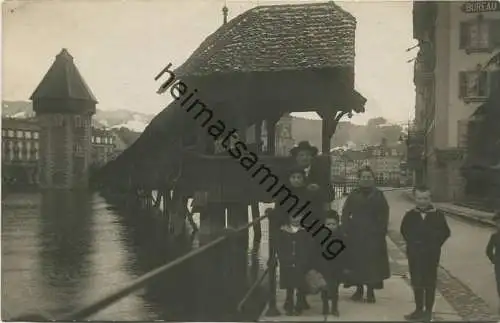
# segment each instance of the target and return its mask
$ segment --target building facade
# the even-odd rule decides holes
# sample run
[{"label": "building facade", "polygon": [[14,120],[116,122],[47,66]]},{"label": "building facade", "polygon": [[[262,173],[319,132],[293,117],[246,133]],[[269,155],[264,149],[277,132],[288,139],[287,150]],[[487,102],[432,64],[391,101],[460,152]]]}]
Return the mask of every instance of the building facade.
[{"label": "building facade", "polygon": [[25,120],[5,118],[2,122],[2,183],[7,183],[14,184],[18,181],[30,186],[38,184],[38,162],[40,154],[39,141],[40,130],[38,124],[33,120]]},{"label": "building facade", "polygon": [[[288,115],[285,115],[277,122],[275,130],[275,150],[277,156],[287,156],[290,154],[290,150],[294,147],[295,141],[292,136],[292,116]],[[267,151],[267,128],[265,122],[263,122],[261,133],[262,147],[262,151],[265,152]]]},{"label": "building facade", "polygon": [[91,154],[92,166],[99,167],[116,158],[118,149],[120,149],[121,143],[119,137],[115,135],[112,131],[102,129],[92,128],[91,147]]},{"label": "building facade", "polygon": [[[14,184],[16,182],[23,186],[27,186],[38,185],[39,180],[40,140],[40,134],[41,128],[39,122],[36,118],[24,119],[2,118],[2,183]],[[91,128],[91,164],[96,167],[101,166],[115,157],[128,147],[114,131]]]},{"label": "building facade", "polygon": [[331,167],[332,181],[336,182],[341,181],[356,181],[358,177],[358,170],[365,166],[369,166],[375,174],[377,183],[381,185],[399,186],[407,182],[405,169],[406,165],[405,157],[406,151],[404,144],[389,145],[384,141],[379,145],[366,147],[362,150],[333,150],[331,153]]},{"label": "building facade", "polygon": [[461,173],[461,167],[463,163],[467,139],[467,125],[478,106],[486,101],[499,77],[498,68],[485,66],[494,51],[500,49],[500,8],[498,3],[485,1],[467,2],[447,2],[415,1],[413,14],[414,22],[414,37],[419,43],[419,52],[415,61],[415,71],[416,101],[415,114],[417,131],[423,137],[422,166],[421,181],[429,185],[436,200],[443,201],[461,200],[464,196],[465,181]]}]

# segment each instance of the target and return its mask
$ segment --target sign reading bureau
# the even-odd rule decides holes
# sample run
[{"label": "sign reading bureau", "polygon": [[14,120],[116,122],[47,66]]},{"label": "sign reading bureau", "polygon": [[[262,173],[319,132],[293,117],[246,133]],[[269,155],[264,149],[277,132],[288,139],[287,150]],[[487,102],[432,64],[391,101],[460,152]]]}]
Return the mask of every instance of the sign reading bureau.
[{"label": "sign reading bureau", "polygon": [[500,11],[500,2],[496,1],[471,1],[464,3],[462,6],[462,11],[466,13],[474,13],[489,12]]}]

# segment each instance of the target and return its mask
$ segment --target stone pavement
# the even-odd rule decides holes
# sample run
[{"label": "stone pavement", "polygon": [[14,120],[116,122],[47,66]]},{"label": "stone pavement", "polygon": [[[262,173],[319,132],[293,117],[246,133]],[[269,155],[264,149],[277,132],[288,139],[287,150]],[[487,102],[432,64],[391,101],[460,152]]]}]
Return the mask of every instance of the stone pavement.
[{"label": "stone pavement", "polygon": [[[311,306],[310,310],[306,311],[300,316],[287,316],[283,313],[283,315],[275,317],[266,317],[265,315],[267,308],[263,311],[263,315],[260,320],[272,322],[281,321],[400,321],[404,320],[404,315],[409,313],[414,310],[413,296],[411,288],[408,283],[407,265],[407,261],[405,256],[395,244],[387,237],[392,274],[391,278],[385,281],[384,289],[376,292],[377,302],[374,304],[360,303],[354,302],[349,299],[354,289],[345,289],[341,287],[340,292],[339,310],[340,314],[338,318],[330,315],[325,318],[321,313],[321,300],[319,295],[312,295],[308,296],[308,301]],[[453,309],[439,292],[437,292],[436,299],[436,305],[434,311],[434,321],[454,321],[461,320],[461,318]],[[278,309],[283,312],[282,307],[285,297],[285,291],[278,290],[277,295],[277,299]]]},{"label": "stone pavement", "polygon": [[[433,204],[439,209],[449,215],[456,216],[460,217],[464,219],[482,223],[488,225],[494,225],[494,221],[492,219],[495,213],[491,212],[487,212],[466,207],[453,204],[454,203],[443,203],[437,202]],[[407,198],[413,201],[413,196],[411,190],[405,190],[405,194]]]}]

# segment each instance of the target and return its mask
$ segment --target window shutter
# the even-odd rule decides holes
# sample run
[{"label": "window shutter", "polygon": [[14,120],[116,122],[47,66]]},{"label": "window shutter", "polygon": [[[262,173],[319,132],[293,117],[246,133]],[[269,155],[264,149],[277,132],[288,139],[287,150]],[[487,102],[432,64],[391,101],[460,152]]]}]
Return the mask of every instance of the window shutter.
[{"label": "window shutter", "polygon": [[467,22],[461,22],[460,24],[459,43],[459,49],[464,49],[468,46],[469,38],[469,23]]},{"label": "window shutter", "polygon": [[459,71],[459,98],[463,98],[466,96],[467,86],[467,81],[466,72],[461,71],[460,73]]},{"label": "window shutter", "polygon": [[478,96],[482,97],[488,95],[488,80],[489,76],[487,71],[481,71],[479,75],[478,84]]},{"label": "window shutter", "polygon": [[500,70],[495,70],[497,71],[493,71],[489,72],[489,94],[490,96],[497,92],[497,95],[500,91]]},{"label": "window shutter", "polygon": [[495,20],[491,20],[488,22],[489,28],[490,47],[500,47],[500,19],[493,19]]}]

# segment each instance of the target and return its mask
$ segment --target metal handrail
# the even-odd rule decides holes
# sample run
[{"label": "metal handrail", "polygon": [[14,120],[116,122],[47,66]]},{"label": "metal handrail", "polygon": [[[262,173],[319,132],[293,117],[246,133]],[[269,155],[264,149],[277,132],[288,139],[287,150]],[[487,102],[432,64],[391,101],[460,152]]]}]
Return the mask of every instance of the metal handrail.
[{"label": "metal handrail", "polygon": [[[255,224],[269,217],[269,214],[266,214],[239,228],[235,229],[230,228],[226,230],[225,235],[218,238],[205,245],[190,252],[170,262],[147,273],[125,286],[101,298],[101,299],[68,314],[57,320],[58,321],[69,321],[80,320],[98,312],[132,293],[144,287],[164,273],[176,266],[213,247],[240,232],[249,228]],[[20,316],[21,317],[31,317],[32,315]]]},{"label": "metal handrail", "polygon": [[270,267],[267,267],[260,277],[254,283],[249,289],[242,299],[239,303],[237,309],[238,312],[241,312],[243,305],[247,302],[249,298],[257,287],[261,284],[265,277],[268,275]]}]

